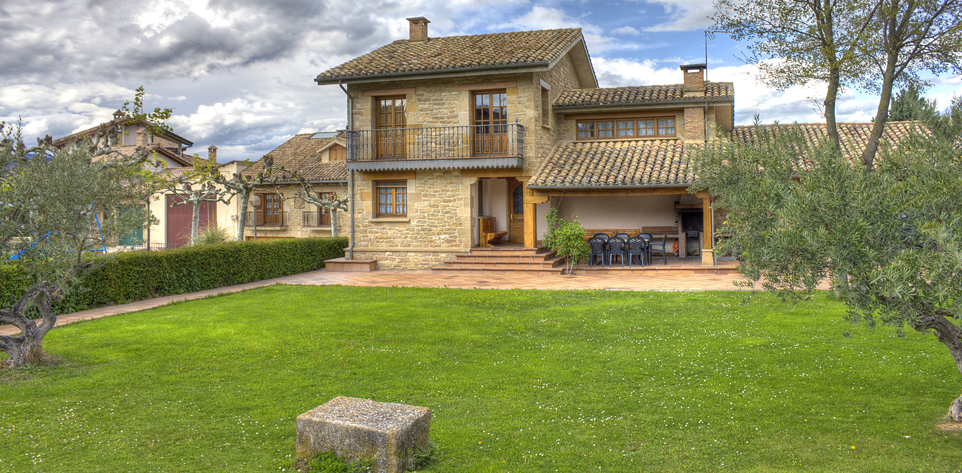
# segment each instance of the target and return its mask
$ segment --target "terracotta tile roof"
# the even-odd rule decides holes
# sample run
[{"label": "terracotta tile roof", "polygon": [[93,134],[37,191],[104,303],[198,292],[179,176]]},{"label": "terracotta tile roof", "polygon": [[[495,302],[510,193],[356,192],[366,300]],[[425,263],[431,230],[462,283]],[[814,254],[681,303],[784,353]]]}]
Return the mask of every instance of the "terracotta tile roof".
[{"label": "terracotta tile roof", "polygon": [[507,68],[527,66],[547,65],[559,58],[574,44],[582,39],[581,28],[498,33],[478,35],[431,38],[424,41],[399,40],[319,74],[315,80],[320,84],[336,83],[337,81],[389,75],[420,74],[434,72],[468,70],[483,68]]},{"label": "terracotta tile roof", "polygon": [[671,140],[637,141],[575,141],[556,148],[529,183],[529,187],[642,187],[656,185],[683,185],[693,183],[695,178],[690,165],[690,157],[681,141]]},{"label": "terracotta tile roof", "polygon": [[[704,145],[700,143],[683,143],[679,140],[654,140],[650,141],[576,141],[560,146],[553,151],[528,184],[533,188],[587,187],[596,188],[641,187],[669,185],[685,186],[698,181],[691,166],[691,157]],[[843,152],[849,160],[858,161],[871,132],[872,123],[839,123],[839,130],[842,137]],[[798,126],[810,144],[827,139],[826,124],[797,124],[793,125],[764,125],[761,129],[768,130]],[[895,143],[908,136],[912,129],[921,126],[916,122],[888,122],[883,138],[884,142]],[[759,130],[754,125],[734,127],[733,137],[753,143]]]},{"label": "terracotta tile roof", "polygon": [[[313,182],[340,181],[347,181],[346,161],[333,161],[326,163],[320,162],[320,151],[333,142],[346,147],[346,139],[342,134],[332,138],[311,138],[313,133],[295,135],[293,138],[266,154],[273,157],[275,169],[280,167],[297,172],[307,180]],[[252,176],[264,168],[263,160],[258,160],[241,173],[245,176]]]},{"label": "terracotta tile roof", "polygon": [[[796,124],[751,126],[735,126],[732,132],[733,136],[749,143],[755,143],[759,129],[768,131],[791,127],[798,129],[809,143],[814,144],[820,143],[828,139],[827,124],[800,123]],[[873,128],[874,123],[837,123],[843,155],[850,161],[859,161]],[[905,121],[897,122],[887,122],[882,138],[883,143],[889,143],[896,144],[914,131],[928,132],[919,122]]]},{"label": "terracotta tile roof", "polygon": [[641,86],[608,88],[578,89],[566,91],[557,98],[553,106],[557,108],[570,108],[615,105],[624,105],[680,102],[705,101],[706,97],[710,100],[734,100],[734,88],[732,82],[707,82],[705,96],[685,96],[682,84]]}]

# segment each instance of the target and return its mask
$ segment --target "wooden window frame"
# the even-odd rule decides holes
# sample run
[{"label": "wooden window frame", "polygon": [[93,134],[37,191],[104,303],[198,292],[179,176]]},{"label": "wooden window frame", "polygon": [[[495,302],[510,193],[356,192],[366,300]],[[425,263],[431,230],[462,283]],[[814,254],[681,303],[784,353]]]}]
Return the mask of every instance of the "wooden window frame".
[{"label": "wooden window frame", "polygon": [[[326,207],[317,206],[317,213],[318,217],[317,224],[319,227],[331,225],[331,213],[330,209]],[[319,192],[318,197],[322,200],[330,200],[334,197],[334,192]]]},{"label": "wooden window frame", "polygon": [[[407,217],[407,208],[408,204],[407,195],[407,189],[408,185],[407,181],[398,181],[376,181],[374,187],[374,209],[376,218],[392,218]],[[390,202],[381,203],[381,195],[390,195]],[[391,213],[382,212],[382,206],[390,206]],[[397,212],[399,206],[403,205],[404,213]],[[391,191],[382,193],[382,189],[388,189],[389,187]],[[403,192],[398,192],[397,188],[403,188]],[[399,194],[403,196],[403,199],[398,199]]]},{"label": "wooden window frame", "polygon": [[[653,117],[639,116],[630,116],[626,117],[589,119],[580,119],[576,120],[575,132],[577,141],[607,141],[646,138],[677,138],[677,118],[673,116],[657,116]],[[639,134],[638,121],[653,122],[654,127],[640,127],[646,130],[652,129],[652,134]],[[632,127],[628,128],[623,126],[628,121],[632,121]],[[662,129],[671,130],[671,133],[661,133]],[[592,136],[581,136],[583,132]],[[672,124],[668,127],[668,120]],[[660,126],[663,122],[666,126]],[[625,135],[621,136],[623,130]]]}]

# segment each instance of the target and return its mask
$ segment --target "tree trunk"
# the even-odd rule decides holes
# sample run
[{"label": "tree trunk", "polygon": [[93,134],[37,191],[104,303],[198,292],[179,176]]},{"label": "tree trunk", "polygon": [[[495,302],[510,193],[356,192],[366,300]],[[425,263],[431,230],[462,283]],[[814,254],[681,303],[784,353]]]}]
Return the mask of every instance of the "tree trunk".
[{"label": "tree trunk", "polygon": [[[918,331],[923,332],[929,329],[933,330],[936,336],[948,349],[956,363],[958,369],[962,374],[962,330],[949,319],[942,315],[936,314],[927,315],[919,318],[914,327]],[[962,422],[962,395],[951,403],[946,419],[956,422]]]},{"label": "tree trunk", "polygon": [[878,106],[874,125],[871,134],[861,157],[863,164],[870,170],[874,170],[874,160],[878,150],[881,137],[884,131],[888,118],[888,114],[894,82],[896,77],[896,68],[898,57],[897,53],[889,51],[887,57],[886,68],[883,75],[883,81],[881,89],[881,95]]},{"label": "tree trunk", "polygon": [[[51,284],[45,282],[30,288],[11,309],[0,309],[0,322],[8,323],[16,326],[22,333],[18,336],[13,337],[0,335],[0,350],[10,356],[8,363],[10,367],[20,367],[30,363],[36,363],[43,358],[42,341],[47,332],[55,326],[57,319],[57,315],[52,309],[52,304],[59,299],[54,296],[56,292]],[[27,317],[27,310],[32,306],[37,308],[41,315],[40,323]]]},{"label": "tree trunk", "polygon": [[336,239],[339,235],[338,226],[338,216],[337,214],[338,210],[336,206],[332,206],[330,210],[331,219],[332,237]]},{"label": "tree trunk", "polygon": [[199,235],[199,224],[200,212],[199,208],[201,203],[199,200],[195,200],[192,204],[193,208],[192,218],[191,233],[191,237],[190,244],[192,247],[195,243]]},{"label": "tree trunk", "polygon": [[836,118],[836,105],[840,79],[840,72],[838,66],[830,67],[829,81],[826,96],[824,103],[828,137],[835,148],[839,156],[842,156],[842,151]]},{"label": "tree trunk", "polygon": [[240,199],[238,209],[238,216],[236,237],[235,241],[244,241],[244,234],[247,221],[247,209],[250,197],[250,190],[245,189],[240,192]]}]

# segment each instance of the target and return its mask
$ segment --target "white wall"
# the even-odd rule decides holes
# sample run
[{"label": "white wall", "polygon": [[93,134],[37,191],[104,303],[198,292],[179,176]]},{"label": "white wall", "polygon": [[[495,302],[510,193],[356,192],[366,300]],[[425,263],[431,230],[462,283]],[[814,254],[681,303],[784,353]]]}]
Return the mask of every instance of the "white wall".
[{"label": "white wall", "polygon": [[[668,226],[677,224],[678,218],[673,204],[680,199],[680,195],[654,195],[652,196],[619,196],[561,197],[558,206],[559,215],[564,218],[577,216],[584,229],[639,229],[643,226]],[[543,227],[539,219],[539,233],[543,233]]]}]

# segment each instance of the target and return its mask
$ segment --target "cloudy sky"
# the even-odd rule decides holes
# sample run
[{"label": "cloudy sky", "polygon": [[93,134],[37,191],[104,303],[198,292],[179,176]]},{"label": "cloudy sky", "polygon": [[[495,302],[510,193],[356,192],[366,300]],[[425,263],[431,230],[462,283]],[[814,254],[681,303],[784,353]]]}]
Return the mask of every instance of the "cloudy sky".
[{"label": "cloudy sky", "polygon": [[[142,84],[147,89],[146,106],[174,109],[170,123],[175,132],[196,143],[190,151],[205,156],[208,145],[218,146],[218,160],[257,159],[296,133],[337,130],[345,127],[345,97],[336,85],[319,87],[311,80],[321,72],[389,42],[408,37],[406,17],[428,17],[431,37],[581,26],[601,87],[679,83],[681,64],[704,62],[704,34],[712,11],[711,0],[592,1],[468,0],[155,0],[147,3],[115,0],[0,2],[0,121],[23,120],[26,136],[63,136],[107,120]],[[709,79],[735,82],[737,123],[750,123],[755,112],[765,121],[823,121],[808,99],[825,93],[817,87],[775,91],[755,83],[753,66],[739,60],[743,46],[721,36],[709,41]],[[846,91],[838,108],[841,121],[868,121],[874,114],[875,96]],[[955,76],[935,77],[928,94],[946,105],[953,94],[962,95],[962,80]]]}]

